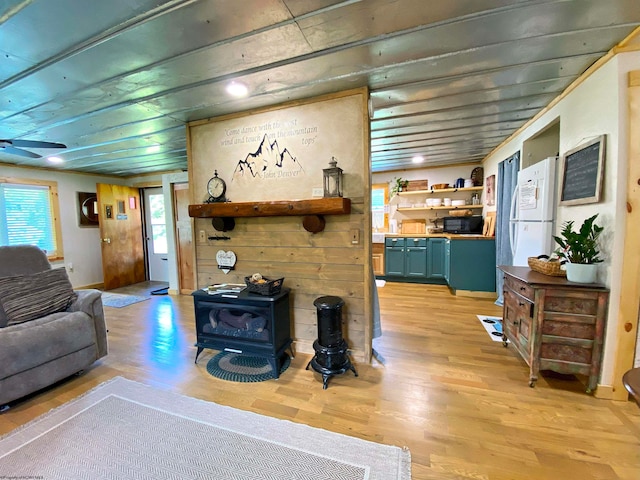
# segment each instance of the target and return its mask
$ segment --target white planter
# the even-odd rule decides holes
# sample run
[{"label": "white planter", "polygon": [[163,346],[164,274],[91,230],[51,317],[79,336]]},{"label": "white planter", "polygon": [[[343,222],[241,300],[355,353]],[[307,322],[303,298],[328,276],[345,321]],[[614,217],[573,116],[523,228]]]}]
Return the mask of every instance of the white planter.
[{"label": "white planter", "polygon": [[567,276],[567,280],[578,283],[593,283],[596,281],[597,271],[598,264],[583,264],[567,263],[565,265]]}]

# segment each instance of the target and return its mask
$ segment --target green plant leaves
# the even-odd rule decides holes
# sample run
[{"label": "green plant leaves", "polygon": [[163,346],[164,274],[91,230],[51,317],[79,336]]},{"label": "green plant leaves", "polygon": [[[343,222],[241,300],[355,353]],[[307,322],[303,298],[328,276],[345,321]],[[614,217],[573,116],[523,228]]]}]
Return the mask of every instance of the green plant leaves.
[{"label": "green plant leaves", "polygon": [[552,236],[560,247],[554,252],[561,258],[566,259],[572,263],[587,264],[601,263],[603,259],[599,257],[600,252],[599,250],[598,239],[604,228],[595,224],[597,214],[585,220],[577,232],[573,230],[574,221],[568,221],[563,224],[563,228],[561,232],[561,236]]}]

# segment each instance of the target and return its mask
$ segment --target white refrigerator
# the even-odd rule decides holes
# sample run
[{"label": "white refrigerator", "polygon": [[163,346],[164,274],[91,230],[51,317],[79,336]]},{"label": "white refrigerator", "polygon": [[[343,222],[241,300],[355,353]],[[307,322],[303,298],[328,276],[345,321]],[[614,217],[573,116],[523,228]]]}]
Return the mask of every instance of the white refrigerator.
[{"label": "white refrigerator", "polygon": [[518,179],[510,210],[509,239],[513,256],[513,266],[528,266],[528,257],[536,257],[541,254],[550,255],[555,249],[553,237],[555,225],[556,195],[556,174],[558,157],[549,157],[537,163],[518,172]]}]

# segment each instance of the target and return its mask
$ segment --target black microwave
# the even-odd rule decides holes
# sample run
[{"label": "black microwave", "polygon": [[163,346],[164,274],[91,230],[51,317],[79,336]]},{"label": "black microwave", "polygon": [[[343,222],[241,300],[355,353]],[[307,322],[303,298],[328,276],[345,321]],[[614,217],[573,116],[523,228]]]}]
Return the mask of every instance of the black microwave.
[{"label": "black microwave", "polygon": [[462,234],[478,234],[482,233],[483,227],[483,217],[480,215],[475,215],[473,216],[452,216],[443,218],[443,230],[445,233]]}]

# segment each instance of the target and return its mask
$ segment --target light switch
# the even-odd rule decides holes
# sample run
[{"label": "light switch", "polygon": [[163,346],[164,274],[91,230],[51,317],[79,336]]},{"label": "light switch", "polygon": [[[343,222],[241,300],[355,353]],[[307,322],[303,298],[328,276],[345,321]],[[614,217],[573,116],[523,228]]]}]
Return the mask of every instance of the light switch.
[{"label": "light switch", "polygon": [[206,241],[206,233],[204,230],[200,230],[199,233],[199,239],[200,243],[205,243]]},{"label": "light switch", "polygon": [[351,229],[350,232],[351,243],[354,244],[359,244],[360,238],[360,233],[359,229]]}]

